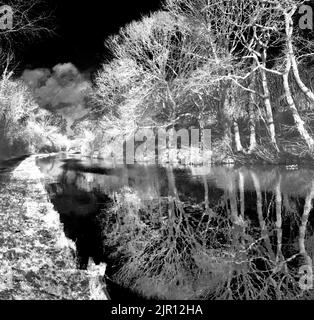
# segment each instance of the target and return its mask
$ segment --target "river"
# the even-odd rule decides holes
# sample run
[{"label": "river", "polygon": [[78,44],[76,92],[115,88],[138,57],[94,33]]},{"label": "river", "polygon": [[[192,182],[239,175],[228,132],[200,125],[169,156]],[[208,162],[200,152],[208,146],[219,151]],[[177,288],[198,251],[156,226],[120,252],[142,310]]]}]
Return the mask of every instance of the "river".
[{"label": "river", "polygon": [[281,166],[223,167],[197,167],[129,165],[125,166],[78,156],[61,155],[39,159],[37,164],[45,176],[45,184],[55,209],[59,212],[67,237],[76,242],[78,254],[78,267],[85,269],[91,257],[96,263],[107,262],[108,290],[113,300],[124,294],[133,299],[272,299],[293,298],[307,294],[311,284],[311,278],[304,279],[304,274],[309,275],[312,269],[314,222],[312,203],[314,196],[314,169],[309,167],[298,168]]}]

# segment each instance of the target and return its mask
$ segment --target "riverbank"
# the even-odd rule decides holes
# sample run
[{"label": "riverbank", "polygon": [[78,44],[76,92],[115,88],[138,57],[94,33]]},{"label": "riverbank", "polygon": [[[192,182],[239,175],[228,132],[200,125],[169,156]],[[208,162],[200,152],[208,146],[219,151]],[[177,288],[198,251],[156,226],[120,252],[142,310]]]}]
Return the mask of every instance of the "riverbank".
[{"label": "riverbank", "polygon": [[75,244],[65,237],[58,213],[53,208],[43,184],[43,176],[36,164],[36,156],[32,156],[21,162],[13,172],[2,174],[0,178],[0,257],[1,261],[0,272],[0,300],[107,300],[108,298],[105,293],[105,284],[101,282],[105,272],[105,265],[96,266],[91,263],[87,271],[77,269],[75,254]]},{"label": "riverbank", "polygon": [[[283,151],[277,152],[266,150],[262,148],[252,153],[243,152],[233,153],[220,153],[213,152],[204,157],[200,154],[193,153],[193,150],[187,150],[183,152],[180,150],[172,153],[168,152],[163,156],[159,157],[154,154],[146,154],[142,156],[138,155],[130,160],[128,164],[138,163],[139,164],[158,164],[164,166],[170,165],[175,166],[179,165],[204,166],[217,166],[232,165],[236,166],[267,165],[304,166],[313,166],[314,160],[314,155],[309,152],[301,154],[298,156],[293,153]],[[79,155],[84,158],[96,161],[104,161],[112,163],[121,164],[125,163],[127,161],[121,157],[110,156],[110,152],[106,155],[95,153],[83,153],[79,151],[68,153],[72,155]]]}]

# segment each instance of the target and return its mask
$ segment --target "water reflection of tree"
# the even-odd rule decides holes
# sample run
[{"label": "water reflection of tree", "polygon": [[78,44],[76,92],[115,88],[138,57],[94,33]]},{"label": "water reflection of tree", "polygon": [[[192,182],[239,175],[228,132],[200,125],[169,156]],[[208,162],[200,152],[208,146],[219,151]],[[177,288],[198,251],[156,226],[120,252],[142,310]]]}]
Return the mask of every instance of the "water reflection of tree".
[{"label": "water reflection of tree", "polygon": [[[293,199],[283,191],[283,178],[279,170],[274,170],[263,177],[253,170],[246,171],[241,169],[234,174],[223,177],[226,182],[225,194],[215,206],[209,205],[209,190],[206,178],[202,177],[204,188],[204,200],[203,204],[182,203],[176,184],[175,175],[172,169],[168,168],[167,172],[169,196],[151,201],[144,201],[131,189],[127,188],[115,195],[115,205],[102,216],[106,245],[112,248],[111,258],[122,262],[114,275],[114,280],[141,293],[145,296],[172,299],[285,299],[297,298],[304,294],[300,288],[298,271],[300,266],[312,267],[312,261],[306,249],[306,237],[314,192],[313,182],[305,187],[308,191],[302,210],[298,210],[298,204],[293,208]],[[255,198],[256,218],[246,211],[244,201],[248,202]],[[291,226],[294,230],[291,234],[287,234],[287,224],[292,219],[295,223]],[[245,192],[245,187],[251,183],[254,188],[254,195]],[[264,189],[271,180],[272,187],[271,197]],[[297,244],[298,250],[287,249]]]}]

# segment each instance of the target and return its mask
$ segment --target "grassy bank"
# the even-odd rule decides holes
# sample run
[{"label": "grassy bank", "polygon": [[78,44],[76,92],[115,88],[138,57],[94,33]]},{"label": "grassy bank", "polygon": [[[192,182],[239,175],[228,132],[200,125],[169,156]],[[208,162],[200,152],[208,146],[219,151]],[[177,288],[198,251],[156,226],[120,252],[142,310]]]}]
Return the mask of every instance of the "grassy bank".
[{"label": "grassy bank", "polygon": [[42,183],[43,177],[35,163],[36,157],[30,157],[22,162],[14,171],[0,176],[0,222],[0,241],[1,245],[0,254],[1,259],[0,276],[0,300],[53,300],[68,299],[72,300],[107,299],[101,288],[102,284],[100,280],[104,274],[104,266],[94,267],[91,263],[89,271],[77,270],[75,254],[75,245],[65,238],[63,226],[60,222],[58,213],[54,210],[53,205],[49,202],[47,194]]}]

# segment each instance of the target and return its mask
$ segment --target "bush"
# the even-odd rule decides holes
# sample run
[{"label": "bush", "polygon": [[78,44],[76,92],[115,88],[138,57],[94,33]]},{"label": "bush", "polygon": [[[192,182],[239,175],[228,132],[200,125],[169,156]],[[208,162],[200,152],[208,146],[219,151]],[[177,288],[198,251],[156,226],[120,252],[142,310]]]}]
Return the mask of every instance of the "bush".
[{"label": "bush", "polygon": [[40,152],[48,152],[59,151],[67,148],[67,138],[62,135],[62,128],[57,126],[55,117],[50,112],[39,109],[30,91],[22,81],[12,80],[11,74],[4,73],[0,82],[0,139],[1,151],[0,149],[1,158],[6,158],[26,154]]}]

